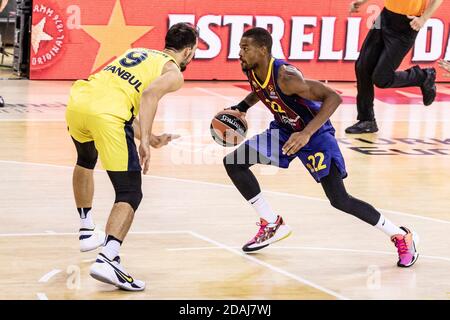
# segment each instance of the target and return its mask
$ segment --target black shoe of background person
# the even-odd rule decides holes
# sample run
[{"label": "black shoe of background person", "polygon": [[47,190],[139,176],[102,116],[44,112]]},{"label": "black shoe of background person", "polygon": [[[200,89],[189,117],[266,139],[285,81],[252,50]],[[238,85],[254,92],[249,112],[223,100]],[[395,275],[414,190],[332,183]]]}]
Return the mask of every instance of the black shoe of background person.
[{"label": "black shoe of background person", "polygon": [[345,133],[352,134],[373,133],[377,132],[378,130],[377,124],[375,120],[371,120],[373,121],[359,121],[355,124],[349,127],[345,130]]},{"label": "black shoe of background person", "polygon": [[436,95],[436,87],[435,83],[436,77],[436,72],[435,68],[427,68],[422,70],[426,73],[426,78],[424,82],[420,88],[423,96],[423,103],[426,107],[427,106],[431,105],[435,99]]}]

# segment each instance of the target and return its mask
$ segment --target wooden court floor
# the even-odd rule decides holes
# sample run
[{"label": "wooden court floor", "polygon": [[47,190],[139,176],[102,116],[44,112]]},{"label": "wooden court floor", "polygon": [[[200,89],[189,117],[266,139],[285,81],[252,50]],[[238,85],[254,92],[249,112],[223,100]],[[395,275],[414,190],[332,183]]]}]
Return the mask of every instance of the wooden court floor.
[{"label": "wooden court floor", "polygon": [[[179,91],[164,98],[159,106],[154,132],[180,133],[182,137],[162,149],[152,150],[151,171],[143,180],[144,197],[121,253],[123,264],[134,276],[147,282],[147,289],[140,293],[127,293],[91,279],[87,272],[97,252],[83,253],[78,252],[78,215],[75,209],[71,187],[72,170],[75,160],[75,150],[66,130],[63,114],[71,82],[4,80],[0,82],[0,93],[8,104],[0,110],[0,263],[0,299],[450,299],[450,85],[440,84],[436,103],[429,107],[421,106],[419,90],[387,90],[377,92],[376,111],[379,133],[366,135],[345,135],[344,130],[356,117],[354,84],[336,83],[329,84],[343,94],[344,103],[331,118],[350,174],[345,181],[349,193],[372,204],[397,224],[413,228],[422,237],[419,245],[420,259],[411,269],[396,268],[396,249],[383,233],[329,206],[320,186],[314,182],[298,160],[287,170],[261,166],[253,168],[271,205],[293,229],[292,236],[255,254],[243,255],[240,247],[256,233],[256,215],[231,184],[222,166],[222,157],[232,150],[215,144],[209,136],[209,122],[216,112],[242,99],[246,93],[245,83],[223,82],[189,82]],[[98,226],[104,227],[114,196],[109,180],[99,163],[95,176],[94,218]],[[249,136],[265,130],[271,118],[270,113],[259,103],[248,112]]]}]

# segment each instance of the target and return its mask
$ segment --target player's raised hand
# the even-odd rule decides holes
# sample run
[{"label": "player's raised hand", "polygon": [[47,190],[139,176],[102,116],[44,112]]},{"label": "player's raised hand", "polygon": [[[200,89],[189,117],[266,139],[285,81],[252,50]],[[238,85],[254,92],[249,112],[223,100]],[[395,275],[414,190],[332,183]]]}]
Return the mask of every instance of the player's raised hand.
[{"label": "player's raised hand", "polygon": [[420,31],[420,30],[424,25],[426,21],[423,17],[411,16],[408,15],[407,17],[410,19],[411,19],[410,25],[412,29],[416,31]]},{"label": "player's raised hand", "polygon": [[360,8],[367,0],[356,0],[351,2],[349,12],[352,13],[358,13]]},{"label": "player's raised hand", "polygon": [[443,60],[439,60],[438,63],[439,67],[444,70],[448,72],[446,73],[444,73],[445,78],[446,77],[450,77],[450,62],[448,61]]},{"label": "player's raised hand", "polygon": [[168,134],[164,133],[164,134],[157,136],[159,135],[152,135],[150,139],[150,145],[154,148],[159,148],[166,145],[171,141],[180,137],[180,135],[172,134]]},{"label": "player's raised hand", "polygon": [[292,133],[290,137],[287,142],[286,142],[282,148],[283,154],[290,156],[291,155],[296,153],[297,152],[304,146],[309,142],[311,135],[303,131],[299,131],[301,132],[296,132]]},{"label": "player's raised hand", "polygon": [[143,167],[143,172],[145,175],[148,171],[150,162],[150,147],[148,143],[142,143],[141,141],[139,148],[140,165]]}]

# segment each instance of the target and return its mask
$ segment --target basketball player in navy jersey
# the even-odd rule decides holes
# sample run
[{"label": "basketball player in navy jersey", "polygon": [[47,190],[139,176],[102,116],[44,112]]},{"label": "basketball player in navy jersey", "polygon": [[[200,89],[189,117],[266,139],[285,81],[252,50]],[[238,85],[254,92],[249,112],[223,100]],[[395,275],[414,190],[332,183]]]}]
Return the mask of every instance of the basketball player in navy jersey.
[{"label": "basketball player in navy jersey", "polygon": [[227,173],[238,190],[260,216],[259,230],[253,238],[242,247],[243,251],[248,252],[259,250],[290,235],[291,230],[280,215],[276,214],[263,197],[257,179],[249,168],[255,164],[269,164],[287,169],[292,160],[299,158],[315,180],[321,184],[332,206],[352,215],[377,228],[388,235],[397,248],[399,259],[397,265],[401,267],[408,267],[414,264],[418,257],[416,246],[418,242],[418,235],[405,227],[398,227],[388,220],[371,205],[349,195],[342,180],[347,176],[344,160],[334,135],[335,131],[329,119],[342,101],[341,97],[332,89],[318,81],[306,80],[298,69],[282,60],[274,59],[271,54],[272,40],[270,33],[262,28],[253,28],[244,33],[240,42],[240,63],[250,83],[252,91],[242,102],[230,108],[240,111],[244,117],[248,109],[260,100],[275,117],[266,131],[249,139],[233,152],[224,157],[224,163]]}]

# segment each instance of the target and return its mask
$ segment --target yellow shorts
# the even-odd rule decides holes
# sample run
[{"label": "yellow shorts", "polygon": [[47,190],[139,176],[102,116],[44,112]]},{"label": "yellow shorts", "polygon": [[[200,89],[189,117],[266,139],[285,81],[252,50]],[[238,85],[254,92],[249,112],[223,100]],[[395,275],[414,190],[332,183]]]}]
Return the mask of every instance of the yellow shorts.
[{"label": "yellow shorts", "polygon": [[105,114],[91,114],[80,111],[74,108],[69,105],[66,111],[66,120],[69,132],[75,143],[78,151],[83,150],[82,145],[85,144],[94,143],[100,157],[102,165],[106,171],[141,171],[138,154],[134,140],[134,132],[132,126],[132,120],[126,121],[113,115]]}]

